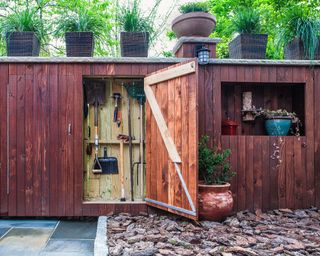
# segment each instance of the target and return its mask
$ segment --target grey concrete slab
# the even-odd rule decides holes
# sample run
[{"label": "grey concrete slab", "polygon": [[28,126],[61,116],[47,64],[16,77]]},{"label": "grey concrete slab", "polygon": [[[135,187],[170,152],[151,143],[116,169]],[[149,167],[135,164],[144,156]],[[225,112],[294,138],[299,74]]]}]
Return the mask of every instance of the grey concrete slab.
[{"label": "grey concrete slab", "polygon": [[30,228],[54,228],[58,222],[57,220],[31,220],[13,219],[0,219],[0,228],[7,227],[11,227]]},{"label": "grey concrete slab", "polygon": [[60,253],[62,252],[42,252],[38,255],[41,256],[93,256],[94,254],[95,253],[90,253],[86,252],[82,253],[76,252],[66,252]]},{"label": "grey concrete slab", "polygon": [[10,229],[10,227],[6,228],[0,228],[0,238],[6,234]]},{"label": "grey concrete slab", "polygon": [[42,250],[41,254],[50,253],[60,253],[60,255],[64,255],[64,253],[77,253],[77,255],[82,254],[88,255],[93,255],[94,244],[94,240],[82,240],[62,239],[50,239],[48,243],[44,249]]},{"label": "grey concrete slab", "polygon": [[51,238],[54,239],[95,239],[97,226],[97,220],[95,219],[90,219],[92,220],[78,221],[60,221],[60,222],[53,234]]},{"label": "grey concrete slab", "polygon": [[12,255],[12,256],[16,255],[20,256],[29,255],[27,256],[34,255],[38,255],[45,246],[47,241],[52,233],[52,229],[22,228],[12,228],[0,241],[0,255]]}]

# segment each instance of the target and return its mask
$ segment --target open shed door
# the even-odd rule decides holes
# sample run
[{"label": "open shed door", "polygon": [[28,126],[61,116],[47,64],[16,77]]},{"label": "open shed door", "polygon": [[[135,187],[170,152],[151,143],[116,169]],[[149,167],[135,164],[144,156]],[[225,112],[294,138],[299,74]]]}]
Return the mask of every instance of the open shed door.
[{"label": "open shed door", "polygon": [[198,166],[197,162],[198,150],[198,118],[197,107],[198,69],[196,61],[192,61],[185,63],[181,63],[177,65],[158,71],[147,76],[144,81],[144,87],[147,99],[146,112],[146,159],[147,163],[146,174],[146,196],[145,200],[147,204],[167,211],[193,219],[197,219],[198,215],[197,210],[197,202]]}]

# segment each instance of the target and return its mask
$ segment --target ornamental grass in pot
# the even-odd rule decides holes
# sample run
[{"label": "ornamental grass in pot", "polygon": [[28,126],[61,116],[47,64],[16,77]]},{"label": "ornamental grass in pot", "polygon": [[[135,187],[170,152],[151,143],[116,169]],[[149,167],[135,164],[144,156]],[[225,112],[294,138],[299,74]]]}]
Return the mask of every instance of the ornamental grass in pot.
[{"label": "ornamental grass in pot", "polygon": [[93,57],[95,41],[103,40],[102,34],[106,26],[100,16],[95,14],[92,10],[87,10],[82,8],[75,12],[67,12],[61,15],[56,24],[56,29],[54,33],[55,37],[61,38],[65,37],[66,47],[66,55],[69,57]]},{"label": "ornamental grass in pot", "polygon": [[178,39],[183,36],[190,37],[207,37],[214,31],[216,24],[216,17],[209,13],[209,9],[207,3],[196,2],[192,2],[181,6],[179,9],[181,15],[175,18],[172,23],[172,29]]},{"label": "ornamental grass in pot", "polygon": [[139,0],[134,0],[132,4],[129,4],[122,9],[122,13],[120,15],[119,20],[122,30],[120,37],[121,57],[148,57],[148,53],[149,47],[150,37],[153,32],[153,26],[152,13],[146,17],[143,16],[142,12],[139,7]]},{"label": "ornamental grass in pot", "polygon": [[230,190],[230,186],[229,182],[235,174],[231,169],[229,158],[231,153],[230,149],[222,150],[212,149],[208,146],[209,136],[204,136],[200,139],[199,146],[199,172],[201,181],[198,186],[199,190],[199,217],[202,219],[214,221],[221,221],[231,214],[233,206],[233,200],[232,193]]},{"label": "ornamental grass in pot", "polygon": [[2,36],[6,41],[7,52],[7,56],[39,56],[41,44],[44,44],[47,39],[47,36],[45,32],[44,25],[42,20],[39,16],[36,10],[27,9],[19,12],[15,12],[5,17],[1,20],[0,28]]},{"label": "ornamental grass in pot", "polygon": [[295,59],[304,60],[320,59],[320,42],[319,38],[320,34],[320,21],[319,17],[310,13],[306,12],[299,8],[290,8],[284,16],[278,33],[279,40],[280,44],[284,45],[284,59]]},{"label": "ornamental grass in pot", "polygon": [[235,16],[233,20],[233,25],[235,32],[239,34],[229,43],[229,54],[230,58],[237,59],[265,59],[266,55],[266,49],[267,45],[268,35],[261,33],[262,29],[261,24],[261,20],[259,12],[254,9],[250,8],[245,8],[247,9],[240,10]]}]

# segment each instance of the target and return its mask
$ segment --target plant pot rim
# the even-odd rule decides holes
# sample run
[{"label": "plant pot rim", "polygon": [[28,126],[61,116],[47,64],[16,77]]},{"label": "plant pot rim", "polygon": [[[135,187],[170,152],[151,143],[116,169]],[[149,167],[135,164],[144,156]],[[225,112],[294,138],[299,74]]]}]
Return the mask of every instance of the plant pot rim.
[{"label": "plant pot rim", "polygon": [[172,22],[172,26],[173,26],[177,23],[181,22],[187,19],[204,18],[205,18],[212,20],[215,24],[216,22],[216,17],[213,15],[207,12],[192,12],[188,13],[182,14],[175,18]]},{"label": "plant pot rim", "polygon": [[200,183],[199,182],[198,187],[205,188],[214,188],[212,187],[221,188],[226,188],[231,186],[230,183],[227,182],[223,184],[215,184],[207,185],[209,184]]},{"label": "plant pot rim", "polygon": [[71,33],[69,34],[74,33],[89,33],[93,34],[93,32],[91,31],[67,31],[69,32],[65,32],[65,34]]},{"label": "plant pot rim", "polygon": [[292,120],[292,117],[288,116],[275,116],[266,118],[264,119],[268,120],[272,120],[283,119],[288,120],[288,119]]}]

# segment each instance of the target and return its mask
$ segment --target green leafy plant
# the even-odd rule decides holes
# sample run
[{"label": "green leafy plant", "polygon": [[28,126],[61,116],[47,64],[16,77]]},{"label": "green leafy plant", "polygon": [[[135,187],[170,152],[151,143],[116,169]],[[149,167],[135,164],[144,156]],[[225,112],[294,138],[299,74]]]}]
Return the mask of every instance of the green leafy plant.
[{"label": "green leafy plant", "polygon": [[83,8],[81,8],[77,11],[63,13],[60,17],[56,22],[56,28],[53,34],[57,37],[63,37],[66,32],[92,32],[96,38],[101,38],[103,33],[105,24],[101,18],[92,11],[87,10]]},{"label": "green leafy plant", "polygon": [[259,114],[268,119],[271,119],[277,117],[288,117],[292,119],[296,119],[297,117],[295,112],[288,112],[287,110],[283,109],[271,110],[267,109],[263,109]]},{"label": "green leafy plant", "polygon": [[222,150],[212,149],[208,147],[209,136],[204,136],[200,139],[199,146],[199,171],[205,183],[209,185],[212,184],[223,184],[231,180],[231,178],[236,174],[232,170],[229,162],[229,158],[231,153],[230,149]]},{"label": "green leafy plant", "polygon": [[284,14],[278,34],[280,44],[285,45],[289,43],[295,39],[301,40],[303,44],[305,56],[310,59],[314,59],[315,52],[319,44],[320,28],[320,18],[309,13],[309,12],[302,8],[292,7]]},{"label": "green leafy plant", "polygon": [[119,21],[122,29],[126,32],[149,32],[150,34],[154,32],[153,27],[153,23],[152,16],[151,12],[149,16],[144,16],[139,6],[140,1],[136,0],[134,0],[132,4],[127,3],[127,6],[123,7],[119,17]]},{"label": "green leafy plant", "polygon": [[235,31],[239,33],[242,33],[257,34],[261,33],[261,20],[259,12],[257,10],[250,8],[246,8],[237,12],[233,20],[233,26]]},{"label": "green leafy plant", "polygon": [[47,34],[42,20],[38,15],[36,11],[37,10],[28,9],[21,11],[10,14],[2,19],[0,25],[0,30],[3,38],[5,38],[11,34],[9,33],[16,32],[34,32],[41,43],[45,43],[47,39]]},{"label": "green leafy plant", "polygon": [[209,8],[207,3],[205,2],[192,2],[180,6],[179,11],[183,14],[193,12],[209,12]]}]

